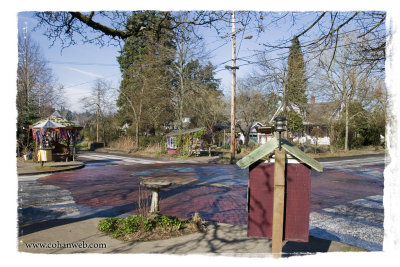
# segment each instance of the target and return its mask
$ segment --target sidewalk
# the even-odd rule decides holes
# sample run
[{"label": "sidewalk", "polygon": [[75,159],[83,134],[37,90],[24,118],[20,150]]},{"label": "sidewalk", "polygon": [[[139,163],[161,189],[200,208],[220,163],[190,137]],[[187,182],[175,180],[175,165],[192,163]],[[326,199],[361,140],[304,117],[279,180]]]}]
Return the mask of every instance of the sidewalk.
[{"label": "sidewalk", "polygon": [[61,162],[45,162],[42,168],[40,163],[36,163],[31,160],[26,161],[21,158],[17,158],[17,174],[20,175],[31,175],[47,173],[51,173],[70,170],[75,169],[83,168],[84,167],[84,163],[79,161]]},{"label": "sidewalk", "polygon": [[[19,237],[18,248],[20,252],[55,254],[84,253],[118,253],[151,254],[194,255],[215,255],[249,257],[271,257],[271,240],[259,238],[247,238],[247,226],[236,226],[219,223],[209,223],[207,233],[198,233],[164,240],[144,242],[126,242],[112,238],[97,230],[97,223],[102,218],[91,218],[89,219],[70,219],[51,221],[41,223],[29,226],[22,229],[25,235]],[[310,236],[309,243],[287,242],[283,247],[283,257],[302,254],[314,254],[318,252],[328,252],[361,251],[360,249],[340,243],[332,241],[320,239]],[[27,248],[31,245],[40,243],[50,248]],[[61,248],[64,246],[69,246],[69,248]],[[72,248],[75,244],[76,248]]]}]

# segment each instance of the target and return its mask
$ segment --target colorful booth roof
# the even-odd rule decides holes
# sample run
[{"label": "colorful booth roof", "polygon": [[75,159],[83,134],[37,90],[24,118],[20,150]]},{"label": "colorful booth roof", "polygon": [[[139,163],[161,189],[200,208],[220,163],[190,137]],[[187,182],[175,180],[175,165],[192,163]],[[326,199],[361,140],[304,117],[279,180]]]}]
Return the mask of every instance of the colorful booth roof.
[{"label": "colorful booth roof", "polygon": [[38,122],[38,123],[32,126],[32,128],[63,128],[66,126],[64,125],[59,123],[48,119],[47,120]]},{"label": "colorful booth roof", "polygon": [[80,131],[82,127],[76,125],[75,123],[62,118],[58,112],[54,112],[49,118],[39,121],[33,125],[29,126],[32,131],[32,135],[34,140],[36,140],[38,144],[42,144],[42,143],[46,138],[50,138],[52,140],[69,140],[78,136]]},{"label": "colorful booth roof", "polygon": [[29,127],[34,128],[79,128],[83,128],[79,126],[76,123],[63,118],[62,119],[61,115],[56,111],[46,119],[41,120]]}]

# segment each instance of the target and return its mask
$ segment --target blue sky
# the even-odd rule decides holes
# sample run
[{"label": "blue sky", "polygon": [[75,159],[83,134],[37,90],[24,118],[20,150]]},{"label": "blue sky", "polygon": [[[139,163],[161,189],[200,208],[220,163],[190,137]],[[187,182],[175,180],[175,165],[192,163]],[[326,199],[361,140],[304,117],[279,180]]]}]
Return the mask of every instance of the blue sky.
[{"label": "blue sky", "polygon": [[67,107],[74,111],[82,111],[79,99],[90,94],[95,80],[100,78],[110,81],[114,87],[117,87],[121,76],[116,58],[119,48],[111,46],[102,48],[98,46],[89,44],[72,46],[61,50],[59,42],[50,47],[50,42],[41,32],[32,30],[36,26],[36,22],[32,17],[32,13],[23,12],[18,14],[18,27],[19,33],[27,25],[28,31],[33,39],[39,44],[43,56],[48,61],[48,65],[52,70],[59,83],[63,85],[66,98],[68,102]]},{"label": "blue sky", "polygon": [[[47,61],[59,83],[64,86],[67,103],[67,108],[79,112],[83,110],[79,101],[80,98],[90,95],[95,80],[99,78],[109,81],[114,88],[118,87],[121,77],[118,64],[116,58],[119,53],[120,47],[110,46],[101,47],[89,44],[81,44],[69,47],[62,50],[59,43],[50,47],[50,42],[42,33],[42,29],[33,32],[33,29],[36,25],[36,21],[32,16],[33,12],[20,12],[18,15],[18,31],[23,33],[23,28],[27,26],[28,31],[34,40],[39,43],[43,55]],[[232,51],[232,47],[231,38],[222,39],[214,30],[200,29],[205,41],[206,51],[209,51],[209,59],[213,64],[217,66],[216,74],[216,78],[221,79],[221,88],[226,95],[230,95],[232,83],[232,73],[224,68],[225,65],[231,65]],[[252,32],[247,29],[237,35],[237,58],[246,57],[247,61],[253,59],[249,56],[256,54],[255,50],[263,49],[261,43],[266,40],[266,34],[257,37],[257,32]],[[249,65],[239,59],[236,64],[239,66],[243,65],[237,72],[237,78],[245,77],[255,66]],[[278,30],[274,31],[267,31],[269,40],[282,37]],[[252,34],[254,39],[248,40],[242,38],[248,34]],[[225,32],[221,35],[231,32],[231,25],[227,25]]]},{"label": "blue sky", "polygon": [[[18,14],[18,31],[21,32],[22,28],[26,25],[33,39],[39,43],[43,55],[47,60],[60,84],[64,86],[67,103],[66,107],[74,111],[83,111],[79,99],[83,97],[88,96],[93,89],[94,81],[99,78],[109,81],[113,87],[118,88],[121,76],[116,58],[120,49],[119,47],[111,46],[100,47],[95,45],[85,44],[81,44],[69,47],[62,50],[58,42],[50,48],[50,41],[42,34],[43,28],[35,32],[31,30],[36,26],[36,21],[32,16],[32,12],[22,12]],[[231,64],[232,52],[232,48],[230,38],[223,39],[213,30],[200,29],[200,32],[205,39],[206,50],[211,51],[210,56],[210,61],[217,66],[216,78],[221,79],[221,88],[225,95],[230,95],[232,84],[232,76],[230,71],[223,67]],[[283,38],[288,38],[299,32],[296,27],[290,28],[287,23],[278,28],[272,25],[259,35],[254,31],[247,29],[237,35],[237,58],[248,57],[245,59],[256,60],[258,58],[249,56],[256,54],[255,50],[263,50],[262,43],[267,42],[275,42]],[[237,73],[238,80],[254,70],[256,65],[246,65],[245,61],[238,60],[237,65],[241,66]],[[251,33],[254,37],[250,40],[244,40],[242,37]],[[221,35],[231,32],[230,25],[226,25],[226,30],[221,33]],[[310,14],[308,18],[315,18],[315,14]],[[127,10],[120,7],[119,10]],[[302,24],[298,23],[297,28]],[[157,6],[152,9],[159,8]]]}]

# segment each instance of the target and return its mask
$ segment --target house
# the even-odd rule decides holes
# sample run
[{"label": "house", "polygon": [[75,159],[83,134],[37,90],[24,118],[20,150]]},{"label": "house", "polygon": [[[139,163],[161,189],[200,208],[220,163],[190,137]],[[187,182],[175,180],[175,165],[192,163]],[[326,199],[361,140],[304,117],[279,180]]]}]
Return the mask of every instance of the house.
[{"label": "house", "polygon": [[[273,138],[273,126],[266,126],[259,122],[255,122],[251,128],[250,131],[249,138],[249,142],[253,142],[258,145],[262,145]],[[240,134],[239,139],[243,144],[245,140],[245,136],[241,133]]]},{"label": "house", "polygon": [[[167,141],[167,150],[169,155],[178,154],[183,154],[187,153],[191,155],[195,153],[199,153],[203,148],[203,143],[205,139],[204,135],[206,134],[206,128],[202,127],[201,128],[197,128],[185,130],[176,130],[172,131],[166,135]],[[179,151],[179,146],[184,150],[189,150],[187,151]],[[182,142],[181,147],[177,142]]]},{"label": "house", "polygon": [[[304,130],[302,136],[298,136],[292,140],[295,141],[300,141],[300,143],[306,143],[324,145],[330,145],[329,128],[329,122],[333,120],[338,120],[340,113],[342,107],[337,104],[333,102],[324,102],[316,103],[314,97],[311,98],[311,103],[306,105],[305,110],[306,115],[304,122],[303,120]],[[313,128],[320,128],[320,137],[313,136]]]},{"label": "house", "polygon": [[[293,110],[299,114],[303,118],[303,122],[304,128],[302,132],[296,133],[289,133],[289,137],[291,135],[293,141],[298,142],[302,144],[306,143],[324,145],[330,145],[330,141],[328,125],[330,121],[339,119],[341,111],[343,107],[333,102],[323,102],[315,103],[315,97],[311,97],[309,105],[307,104],[302,108],[293,105]],[[271,120],[269,124],[273,124],[273,120],[284,108],[280,106]],[[316,138],[313,134],[314,127],[320,129],[320,137]]]}]

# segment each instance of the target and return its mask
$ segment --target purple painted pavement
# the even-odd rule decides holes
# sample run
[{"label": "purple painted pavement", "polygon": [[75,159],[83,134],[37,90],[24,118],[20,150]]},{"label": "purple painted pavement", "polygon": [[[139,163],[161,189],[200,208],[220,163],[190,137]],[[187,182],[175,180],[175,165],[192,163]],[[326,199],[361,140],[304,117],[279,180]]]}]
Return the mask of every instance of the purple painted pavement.
[{"label": "purple painted pavement", "polygon": [[129,165],[109,166],[83,169],[69,172],[55,174],[38,179],[38,183],[57,186],[70,191],[75,203],[87,209],[102,210],[102,216],[116,216],[124,214],[134,214],[139,212],[138,207],[139,199],[150,199],[152,193],[139,185],[141,179],[157,178],[170,180],[175,184],[160,191],[160,213],[186,218],[190,218],[194,212],[199,212],[205,220],[215,221],[238,225],[247,224],[246,200],[247,188],[247,171],[244,171],[233,165],[197,164],[153,164],[150,171],[149,166],[138,164],[136,165]]},{"label": "purple painted pavement", "polygon": [[[237,225],[247,225],[247,195],[248,171],[239,169],[236,165],[196,164],[173,164],[169,163],[146,165],[139,164],[97,167],[53,174],[39,179],[39,183],[47,185],[53,185],[70,191],[75,203],[84,210],[100,212],[93,216],[118,216],[126,214],[134,214],[139,212],[138,205],[140,199],[150,199],[152,193],[139,185],[141,179],[157,178],[170,180],[175,184],[160,191],[160,213],[186,218],[190,218],[194,212],[199,212],[205,220],[221,222]],[[349,201],[373,195],[383,195],[383,182],[366,178],[362,176],[331,169],[327,169],[322,173],[312,172],[311,191],[311,211],[318,211],[324,208],[346,203]],[[379,166],[374,166],[374,168],[384,170]]]}]

